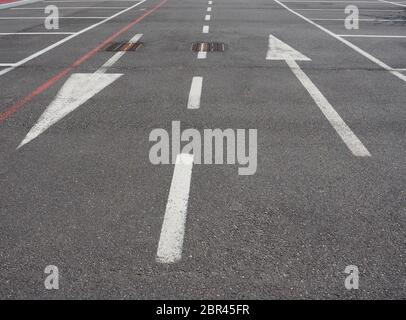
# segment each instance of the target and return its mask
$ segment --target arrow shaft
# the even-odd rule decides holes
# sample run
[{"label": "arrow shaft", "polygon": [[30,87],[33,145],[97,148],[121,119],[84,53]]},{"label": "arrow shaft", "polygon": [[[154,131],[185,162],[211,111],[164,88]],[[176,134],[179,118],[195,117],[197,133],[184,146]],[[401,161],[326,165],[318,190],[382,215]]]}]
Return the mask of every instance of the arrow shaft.
[{"label": "arrow shaft", "polygon": [[356,135],[352,131],[320,91],[306,74],[305,74],[296,61],[287,59],[286,62],[294,74],[308,92],[319,108],[343,141],[355,156],[363,157],[370,156],[369,152]]}]

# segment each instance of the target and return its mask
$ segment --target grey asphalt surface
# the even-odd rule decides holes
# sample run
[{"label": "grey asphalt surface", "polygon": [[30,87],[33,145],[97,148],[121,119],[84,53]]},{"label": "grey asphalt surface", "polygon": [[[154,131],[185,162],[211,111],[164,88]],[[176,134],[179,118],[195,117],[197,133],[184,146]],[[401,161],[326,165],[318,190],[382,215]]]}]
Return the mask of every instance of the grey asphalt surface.
[{"label": "grey asphalt surface", "polygon": [[[93,73],[112,56],[112,52],[99,51],[0,123],[0,299],[78,299],[406,299],[406,152],[406,83],[331,36],[290,12],[272,0],[213,0],[210,22],[204,22],[207,0],[170,0],[116,39],[124,41],[141,32],[143,46],[133,52],[128,52],[107,72],[124,75],[21,149],[15,149],[58,92],[71,73]],[[170,165],[152,165],[149,160],[149,133],[156,128],[170,129],[174,120],[180,121],[182,128],[258,129],[258,165],[256,175],[238,176],[238,165],[193,165],[182,260],[173,264],[158,264],[155,258],[174,168]],[[148,0],[137,7],[59,46],[0,77],[0,113],[6,110],[116,32],[161,2]],[[371,153],[371,158],[354,157],[285,62],[265,60],[270,33],[313,60],[297,62]],[[0,63],[14,63],[61,39],[67,35],[0,35]],[[406,38],[345,38],[393,68],[406,68]],[[337,34],[406,35],[406,21],[399,23],[360,22],[360,30],[346,31],[343,21],[314,21]],[[292,9],[343,9],[334,11],[304,10],[297,12],[309,18],[345,18],[343,2],[285,2]],[[0,32],[46,32],[42,20],[0,20]],[[226,52],[208,54],[207,59],[198,60],[190,48],[195,41],[217,41],[226,43]],[[406,8],[376,1],[356,4],[362,9],[395,10],[400,12],[368,11],[365,15],[406,17]],[[196,75],[204,78],[200,110],[186,109],[191,80]],[[123,9],[60,9],[63,16],[109,16]],[[60,289],[46,291],[44,267],[56,264],[60,273]],[[99,1],[75,3],[61,1],[60,7],[89,6],[129,7],[134,1]],[[357,265],[360,272],[359,290],[347,290],[344,285],[346,265]],[[99,20],[62,20],[58,32],[76,32]],[[42,10],[0,10],[0,17],[43,16]],[[43,7],[48,3],[39,2],[18,8]],[[202,27],[210,24],[210,32],[202,35]]]}]

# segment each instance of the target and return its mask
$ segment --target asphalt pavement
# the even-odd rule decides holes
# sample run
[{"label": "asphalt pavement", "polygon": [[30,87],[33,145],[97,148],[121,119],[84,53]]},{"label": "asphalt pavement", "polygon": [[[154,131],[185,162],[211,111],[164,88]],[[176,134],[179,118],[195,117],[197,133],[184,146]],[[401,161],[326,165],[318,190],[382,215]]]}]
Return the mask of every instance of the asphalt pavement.
[{"label": "asphalt pavement", "polygon": [[[406,2],[396,1],[151,0],[65,1],[41,1],[0,10],[0,281],[0,299],[406,299]],[[239,175],[240,163],[152,164],[150,133],[159,128],[171,132],[178,120],[181,130],[194,129],[202,134],[205,129],[257,129],[256,173],[249,175]],[[359,29],[348,30],[345,26],[347,4],[359,7]],[[44,269],[53,264],[59,271],[59,289],[46,289]],[[359,289],[347,290],[345,268],[351,264],[359,268]],[[45,28],[46,6],[59,7],[59,29]],[[195,52],[191,46],[199,42],[220,43],[221,51]],[[135,37],[133,50],[113,52],[105,49],[114,42],[130,43]]]}]

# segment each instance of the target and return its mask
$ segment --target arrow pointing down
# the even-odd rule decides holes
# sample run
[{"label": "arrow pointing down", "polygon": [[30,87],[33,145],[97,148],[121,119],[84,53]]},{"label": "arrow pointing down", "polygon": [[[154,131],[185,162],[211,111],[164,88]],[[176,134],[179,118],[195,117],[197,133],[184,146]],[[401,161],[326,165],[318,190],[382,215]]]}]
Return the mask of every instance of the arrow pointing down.
[{"label": "arrow pointing down", "polygon": [[305,74],[296,61],[310,61],[312,60],[272,35],[269,35],[268,48],[266,59],[269,60],[285,60],[287,64],[298,79],[308,92],[321,111],[341,138],[354,155],[361,157],[370,156],[369,152],[356,135],[352,131],[320,91],[306,74]]}]

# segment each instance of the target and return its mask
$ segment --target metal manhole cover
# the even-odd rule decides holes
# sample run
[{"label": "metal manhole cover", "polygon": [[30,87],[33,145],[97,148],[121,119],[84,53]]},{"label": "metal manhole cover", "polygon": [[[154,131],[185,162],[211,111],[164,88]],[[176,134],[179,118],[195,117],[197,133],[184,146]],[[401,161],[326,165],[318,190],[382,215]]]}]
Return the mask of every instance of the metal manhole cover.
[{"label": "metal manhole cover", "polygon": [[224,52],[225,48],[225,44],[220,42],[197,42],[192,44],[192,51],[195,52]]},{"label": "metal manhole cover", "polygon": [[127,51],[134,51],[143,44],[140,42],[114,42],[116,43],[111,43],[107,45],[104,49],[106,51],[112,52]]}]

